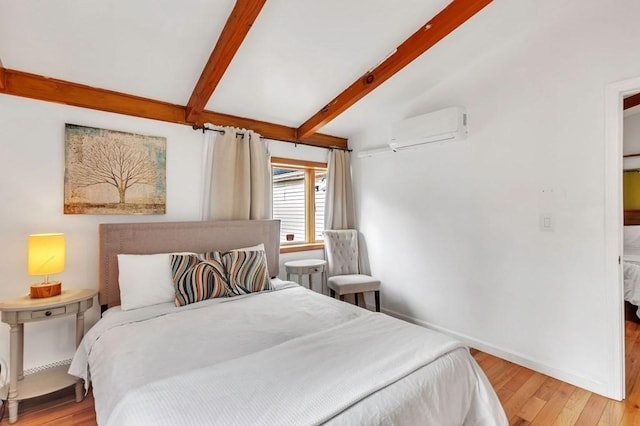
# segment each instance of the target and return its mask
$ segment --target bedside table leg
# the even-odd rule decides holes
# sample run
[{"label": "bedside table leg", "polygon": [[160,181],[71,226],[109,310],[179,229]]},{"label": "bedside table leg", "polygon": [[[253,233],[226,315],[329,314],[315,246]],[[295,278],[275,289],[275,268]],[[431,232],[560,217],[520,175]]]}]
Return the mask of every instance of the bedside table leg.
[{"label": "bedside table leg", "polygon": [[84,397],[84,388],[83,384],[84,384],[82,380],[80,380],[76,383],[75,388],[75,401],[78,402],[82,402],[82,401]]},{"label": "bedside table leg", "polygon": [[[78,312],[76,315],[76,348],[78,348],[82,340],[84,333],[84,312]],[[84,395],[84,390],[83,381],[79,380],[75,386],[75,393],[76,399],[75,397],[76,402],[82,402]]]},{"label": "bedside table leg", "polygon": [[18,380],[22,380],[24,377],[23,361],[24,359],[24,323],[19,323],[21,324],[17,324],[18,330],[17,356],[17,360],[18,368],[17,367]]},{"label": "bedside table leg", "polygon": [[9,378],[10,376],[8,399],[9,397],[9,422],[12,423],[16,422],[18,415],[17,386],[19,375],[21,352],[20,344],[21,338],[20,334],[21,328],[19,324],[10,324],[10,365]]},{"label": "bedside table leg", "polygon": [[84,335],[84,312],[78,312],[76,315],[76,348],[78,348],[81,342]]},{"label": "bedside table leg", "polygon": [[18,401],[16,400],[10,400],[8,405],[9,411],[9,423],[14,423],[17,421],[18,417]]}]

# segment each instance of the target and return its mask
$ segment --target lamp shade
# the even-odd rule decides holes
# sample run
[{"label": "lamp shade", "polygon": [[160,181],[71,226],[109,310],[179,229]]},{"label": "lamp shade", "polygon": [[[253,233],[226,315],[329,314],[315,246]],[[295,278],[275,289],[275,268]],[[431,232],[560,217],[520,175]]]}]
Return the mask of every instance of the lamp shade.
[{"label": "lamp shade", "polygon": [[64,270],[65,256],[65,243],[64,234],[60,233],[52,233],[50,234],[37,234],[29,235],[28,240],[28,273],[31,275],[47,275],[61,272]]}]

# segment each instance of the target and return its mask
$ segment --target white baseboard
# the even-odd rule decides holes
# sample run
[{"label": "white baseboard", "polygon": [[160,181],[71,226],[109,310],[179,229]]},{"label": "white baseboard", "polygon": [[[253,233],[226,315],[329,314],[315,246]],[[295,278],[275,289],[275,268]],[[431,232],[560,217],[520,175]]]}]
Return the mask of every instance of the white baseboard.
[{"label": "white baseboard", "polygon": [[[404,314],[383,308],[381,311],[389,315],[426,328],[441,332],[462,341],[466,345],[492,355],[538,372],[576,386],[606,397],[616,399],[615,396],[609,395],[610,387],[607,383],[592,380],[579,374],[561,370],[539,361],[488,343],[428,322],[408,316]],[[374,310],[374,306],[367,304],[367,309]]]}]

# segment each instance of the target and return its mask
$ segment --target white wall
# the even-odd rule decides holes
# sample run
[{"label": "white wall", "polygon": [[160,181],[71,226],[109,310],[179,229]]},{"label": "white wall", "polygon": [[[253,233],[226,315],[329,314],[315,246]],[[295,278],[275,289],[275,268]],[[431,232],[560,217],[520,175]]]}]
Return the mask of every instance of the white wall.
[{"label": "white wall", "polygon": [[[7,96],[0,96],[0,166],[3,176],[0,186],[0,239],[0,264],[2,268],[0,283],[0,300],[26,295],[30,283],[37,282],[39,277],[28,276],[26,267],[27,237],[30,233],[52,232],[65,232],[67,247],[65,272],[54,276],[63,281],[63,288],[97,288],[97,224],[107,222],[199,220],[200,209],[202,133],[193,131],[190,127]],[[63,215],[64,143],[64,123],[70,123],[150,135],[165,136],[167,140],[167,214],[154,216],[115,216]],[[70,358],[74,347],[74,322],[72,316],[46,322],[27,324],[25,328],[25,355],[24,364],[27,369]],[[274,155],[317,161],[326,161],[326,150],[270,141],[270,148]],[[8,361],[8,326],[3,323],[0,327],[0,356]],[[309,252],[290,256],[282,255],[281,263],[292,257],[322,257],[322,252]],[[87,325],[93,324],[98,318],[99,308],[95,306],[87,315]]]},{"label": "white wall", "polygon": [[[372,273],[383,281],[382,303],[385,310],[456,335],[470,344],[595,391],[609,394],[612,381],[611,351],[618,336],[610,335],[611,311],[604,313],[604,303],[616,283],[606,282],[604,251],[604,93],[606,84],[640,75],[640,62],[631,54],[640,43],[640,30],[635,23],[640,3],[631,1],[589,2],[567,1],[539,27],[490,48],[482,59],[457,69],[427,93],[418,93],[404,109],[386,111],[385,117],[349,141],[355,151],[387,143],[390,122],[452,105],[465,105],[471,119],[469,140],[352,161],[359,226],[366,244]],[[555,232],[541,232],[538,221],[542,213],[553,214]],[[491,6],[498,15],[500,8],[515,6],[509,2],[495,2]]]}]

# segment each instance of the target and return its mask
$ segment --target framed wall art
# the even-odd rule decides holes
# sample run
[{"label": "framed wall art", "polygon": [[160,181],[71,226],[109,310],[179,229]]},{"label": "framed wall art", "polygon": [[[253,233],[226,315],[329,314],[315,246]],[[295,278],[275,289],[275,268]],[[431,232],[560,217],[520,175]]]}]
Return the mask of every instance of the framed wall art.
[{"label": "framed wall art", "polygon": [[166,214],[166,138],[96,128],[65,123],[65,171],[64,194],[64,214]]}]

